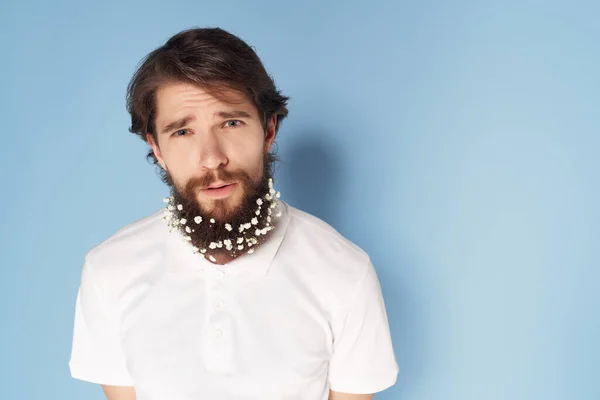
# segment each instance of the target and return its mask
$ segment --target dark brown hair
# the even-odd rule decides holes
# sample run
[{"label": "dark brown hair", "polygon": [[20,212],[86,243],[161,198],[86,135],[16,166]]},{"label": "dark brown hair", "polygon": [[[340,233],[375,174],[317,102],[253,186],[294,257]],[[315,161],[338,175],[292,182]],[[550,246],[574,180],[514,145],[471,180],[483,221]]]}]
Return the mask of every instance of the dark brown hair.
[{"label": "dark brown hair", "polygon": [[[232,89],[245,95],[257,108],[264,127],[273,115],[277,115],[276,133],[282,121],[288,114],[287,105],[288,97],[282,95],[277,89],[273,80],[266,71],[261,61],[253,49],[238,37],[220,28],[195,28],[183,31],[173,36],[162,46],[149,53],[143,60],[129,83],[127,90],[127,109],[131,117],[131,126],[129,130],[146,141],[146,134],[150,133],[157,142],[155,124],[156,112],[155,95],[158,88],[165,84],[173,82],[182,82],[195,84],[218,98],[227,101],[227,92]],[[157,160],[150,148],[147,158],[157,164]]]}]

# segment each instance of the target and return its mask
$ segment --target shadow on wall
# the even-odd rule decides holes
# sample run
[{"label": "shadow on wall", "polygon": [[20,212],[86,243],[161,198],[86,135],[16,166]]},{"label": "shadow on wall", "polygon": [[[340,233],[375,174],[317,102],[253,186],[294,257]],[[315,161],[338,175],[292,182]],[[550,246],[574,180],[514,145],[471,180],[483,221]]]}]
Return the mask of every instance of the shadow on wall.
[{"label": "shadow on wall", "polygon": [[342,188],[344,180],[341,171],[340,158],[336,153],[335,145],[326,142],[326,135],[321,132],[312,131],[302,133],[294,136],[299,138],[281,158],[281,170],[286,186],[286,197],[291,204],[322,219],[338,230],[341,222],[339,211],[343,193]]},{"label": "shadow on wall", "polygon": [[[403,228],[385,221],[377,221],[372,218],[360,218],[360,228],[344,222],[351,216],[344,197],[352,192],[345,189],[345,182],[351,182],[353,178],[344,175],[344,160],[337,147],[324,132],[314,130],[292,135],[296,140],[287,144],[288,151],[280,155],[281,161],[277,168],[282,179],[281,188],[285,201],[298,208],[322,219],[331,225],[341,233],[354,231],[354,238],[359,246],[364,243],[378,273],[386,306],[396,355],[400,370],[396,385],[377,396],[383,400],[390,399],[411,398],[422,383],[422,377],[430,356],[427,350],[427,299],[419,298],[418,294],[421,281],[418,270],[422,267],[407,248],[408,244],[402,238]],[[372,233],[381,234],[381,226],[387,223],[388,227],[380,240],[373,241]]]}]

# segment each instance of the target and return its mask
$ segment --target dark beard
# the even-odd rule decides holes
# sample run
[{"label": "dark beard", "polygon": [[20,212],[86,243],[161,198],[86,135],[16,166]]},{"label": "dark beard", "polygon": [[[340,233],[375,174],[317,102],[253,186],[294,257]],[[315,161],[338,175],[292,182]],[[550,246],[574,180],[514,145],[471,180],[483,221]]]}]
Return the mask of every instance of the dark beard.
[{"label": "dark beard", "polygon": [[[266,233],[274,227],[272,221],[275,213],[271,211],[271,205],[276,202],[275,194],[270,191],[269,182],[272,178],[272,168],[276,159],[274,155],[266,153],[263,158],[263,174],[258,182],[254,182],[245,171],[237,171],[231,172],[221,169],[197,179],[190,179],[181,191],[177,188],[167,171],[165,180],[171,191],[171,206],[172,220],[178,221],[185,220],[186,224],[177,224],[176,227],[192,245],[207,256],[218,253],[226,253],[233,257],[237,257],[250,249],[258,247],[267,237]],[[230,209],[226,200],[217,199],[212,202],[213,208],[209,211],[198,202],[195,194],[198,188],[204,188],[217,181],[236,181],[243,191],[243,197],[237,209]],[[202,220],[199,224],[194,221],[198,215]],[[217,248],[210,249],[211,243],[218,244]],[[243,232],[239,232],[239,227],[245,225]],[[226,249],[229,240],[232,248]],[[263,230],[257,236],[256,229]],[[256,217],[256,224],[250,223]],[[178,205],[182,205],[182,210],[178,210]],[[243,237],[242,243],[238,242]],[[270,193],[272,198],[268,200]],[[242,249],[237,248],[241,245]]]}]

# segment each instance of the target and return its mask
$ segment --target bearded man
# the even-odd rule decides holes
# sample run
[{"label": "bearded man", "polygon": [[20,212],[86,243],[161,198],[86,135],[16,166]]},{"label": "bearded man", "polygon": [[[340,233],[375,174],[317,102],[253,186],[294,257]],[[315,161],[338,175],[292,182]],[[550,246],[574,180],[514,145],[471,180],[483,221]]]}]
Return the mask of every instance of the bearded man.
[{"label": "bearded man", "polygon": [[239,38],[219,28],[199,28],[182,31],[145,57],[128,86],[127,107],[131,117],[131,131],[150,145],[148,157],[156,163],[170,191],[162,210],[122,228],[86,254],[76,304],[73,344],[69,364],[73,378],[101,384],[108,400],[327,400],[365,400],[396,383],[398,371],[379,281],[369,256],[323,221],[282,201],[273,181],[273,168],[276,158],[271,149],[280,126],[287,114],[287,97],[280,93],[253,49]]}]

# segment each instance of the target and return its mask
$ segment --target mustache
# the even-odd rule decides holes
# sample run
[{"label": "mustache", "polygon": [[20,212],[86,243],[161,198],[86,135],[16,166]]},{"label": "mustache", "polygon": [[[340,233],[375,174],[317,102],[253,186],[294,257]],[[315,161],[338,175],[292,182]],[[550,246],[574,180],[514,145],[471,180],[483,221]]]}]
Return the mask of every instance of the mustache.
[{"label": "mustache", "polygon": [[233,171],[219,170],[209,172],[202,176],[198,177],[193,177],[188,180],[185,186],[185,191],[189,193],[197,188],[202,189],[206,188],[219,181],[224,182],[230,182],[237,181],[246,184],[251,183],[252,181],[249,175],[244,171]]}]

